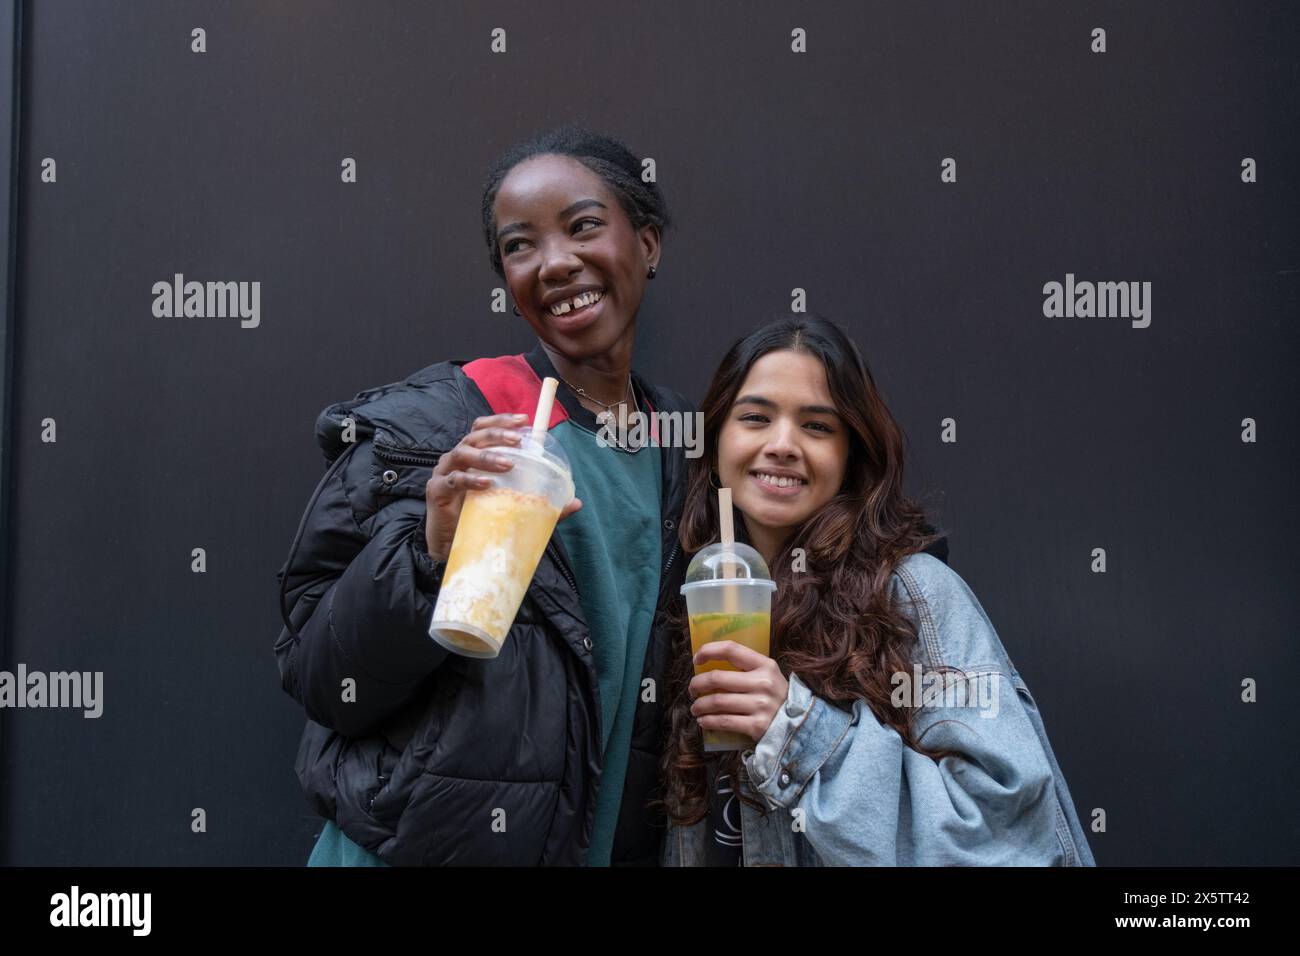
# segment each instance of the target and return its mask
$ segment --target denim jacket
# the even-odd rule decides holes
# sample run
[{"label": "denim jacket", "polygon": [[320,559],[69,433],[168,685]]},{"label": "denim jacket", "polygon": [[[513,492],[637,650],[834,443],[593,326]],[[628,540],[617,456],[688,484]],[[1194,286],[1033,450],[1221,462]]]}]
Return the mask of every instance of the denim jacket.
[{"label": "denim jacket", "polygon": [[[978,600],[962,578],[937,557],[922,553],[907,556],[891,577],[894,599],[918,623],[918,665],[907,683],[894,678],[912,704],[924,703],[915,714],[914,733],[928,749],[951,748],[966,756],[935,761],[910,748],[859,699],[848,713],[812,694],[795,673],[790,675],[786,701],[757,745],[742,759],[740,786],[770,809],[764,814],[740,800],[743,864],[749,866],[902,865],[1096,865],[1035,703]],[[704,865],[706,828],[703,821],[690,827],[668,826],[662,862],[669,866]],[[944,664],[962,669],[966,677],[943,685],[920,675]],[[913,698],[908,686],[931,692]]]}]

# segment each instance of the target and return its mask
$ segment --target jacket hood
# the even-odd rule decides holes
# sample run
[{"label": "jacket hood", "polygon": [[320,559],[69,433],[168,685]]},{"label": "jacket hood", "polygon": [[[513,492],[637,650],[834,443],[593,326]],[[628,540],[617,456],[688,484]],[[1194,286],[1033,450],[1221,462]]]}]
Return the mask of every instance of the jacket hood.
[{"label": "jacket hood", "polygon": [[443,361],[426,367],[402,380],[362,391],[350,399],[333,403],[321,411],[315,422],[315,437],[329,463],[338,458],[350,444],[369,438],[389,447],[438,454],[455,445],[468,430],[471,421],[460,368],[464,361]]}]

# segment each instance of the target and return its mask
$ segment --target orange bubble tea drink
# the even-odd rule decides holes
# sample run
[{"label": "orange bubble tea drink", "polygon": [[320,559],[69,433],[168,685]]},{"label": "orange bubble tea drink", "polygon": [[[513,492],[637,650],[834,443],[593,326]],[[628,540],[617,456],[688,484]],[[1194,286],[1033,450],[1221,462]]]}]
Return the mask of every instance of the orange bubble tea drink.
[{"label": "orange bubble tea drink", "polygon": [[524,427],[519,446],[493,447],[493,453],[509,457],[513,465],[509,471],[488,473],[470,469],[474,474],[488,474],[493,480],[492,487],[467,491],[449,554],[430,627],[430,636],[447,649],[470,658],[497,658],[564,506],[573,499],[575,490],[567,457],[553,436]]},{"label": "orange bubble tea drink", "polygon": [[[776,587],[762,558],[755,549],[741,542],[711,544],[700,551],[691,562],[681,591],[686,600],[693,655],[705,644],[725,640],[732,640],[766,656],[770,656],[771,600]],[[753,748],[755,742],[740,732],[704,729],[704,750],[710,752]],[[711,661],[694,667],[696,675],[714,669],[735,670],[727,661]]]}]

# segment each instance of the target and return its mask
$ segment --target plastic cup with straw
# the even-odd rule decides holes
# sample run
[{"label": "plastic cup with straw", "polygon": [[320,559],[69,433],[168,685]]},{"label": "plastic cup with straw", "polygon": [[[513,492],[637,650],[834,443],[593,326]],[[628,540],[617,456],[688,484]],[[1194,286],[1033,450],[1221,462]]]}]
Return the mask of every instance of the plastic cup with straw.
[{"label": "plastic cup with straw", "polygon": [[[776,587],[763,558],[753,547],[735,541],[730,487],[718,491],[721,542],[706,546],[692,559],[681,591],[686,600],[693,655],[706,644],[726,640],[735,641],[766,656],[770,654],[771,600]],[[711,752],[753,748],[755,741],[741,732],[704,729],[704,751]],[[710,661],[695,665],[696,675],[712,670],[737,670],[727,661]]]},{"label": "plastic cup with straw", "polygon": [[518,429],[520,445],[493,447],[493,453],[509,458],[512,466],[508,471],[488,473],[472,468],[470,472],[491,478],[491,486],[467,490],[451,547],[429,631],[431,638],[449,650],[468,657],[495,658],[503,652],[508,634],[563,508],[573,499],[575,490],[568,458],[548,429],[558,382],[554,377],[544,379],[532,424]]}]

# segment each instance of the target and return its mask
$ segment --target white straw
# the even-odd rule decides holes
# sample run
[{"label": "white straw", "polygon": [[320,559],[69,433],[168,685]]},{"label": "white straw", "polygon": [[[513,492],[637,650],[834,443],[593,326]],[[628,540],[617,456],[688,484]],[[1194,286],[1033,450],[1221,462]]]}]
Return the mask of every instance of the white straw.
[{"label": "white straw", "polygon": [[[732,493],[730,488],[720,488],[718,494],[720,524],[721,528],[721,539],[725,551],[734,551],[734,540]],[[735,577],[735,566],[733,562],[726,561],[723,568],[723,577],[730,578]]]},{"label": "white straw", "polygon": [[548,430],[549,421],[558,384],[557,378],[546,377],[543,381],[532,427],[532,438],[540,445],[544,443],[545,434]]}]

